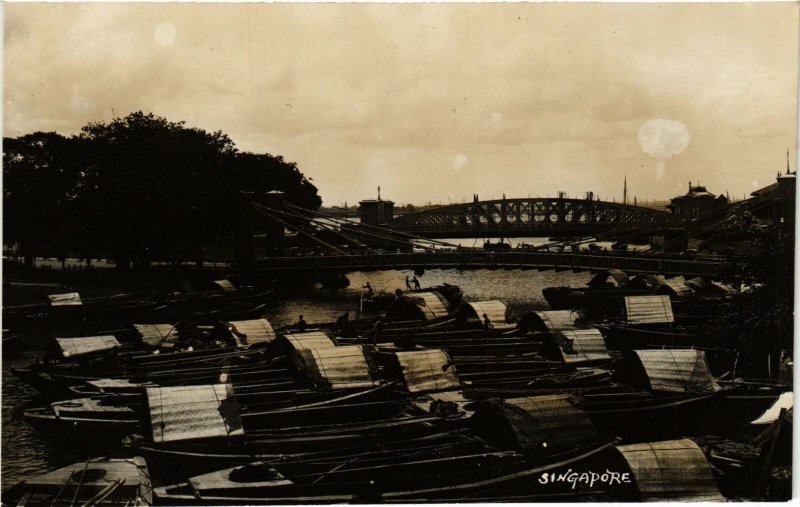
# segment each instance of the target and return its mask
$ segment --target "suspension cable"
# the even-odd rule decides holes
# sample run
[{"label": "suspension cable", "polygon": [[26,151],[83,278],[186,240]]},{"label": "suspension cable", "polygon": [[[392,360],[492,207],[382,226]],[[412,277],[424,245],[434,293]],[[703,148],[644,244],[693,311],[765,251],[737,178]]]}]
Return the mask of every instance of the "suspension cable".
[{"label": "suspension cable", "polygon": [[[290,203],[285,203],[290,207],[321,216],[322,217],[340,221],[348,224],[357,226],[361,228],[370,229],[386,233],[388,229],[381,227],[368,224],[360,223],[341,217],[337,217],[317,211],[308,210],[299,207]],[[414,235],[406,232],[389,229],[390,234],[405,237],[419,241],[427,242],[432,244],[451,247],[457,247],[458,245],[430,238]]]},{"label": "suspension cable", "polygon": [[270,209],[254,203],[254,208],[266,216],[295,231],[345,256],[351,256],[351,255],[315,236],[304,231],[298,226],[290,224],[286,221],[282,220],[266,210]]},{"label": "suspension cable", "polygon": [[[298,218],[305,220],[312,221],[306,216],[300,215],[295,213],[267,208],[273,213],[288,216],[292,218]],[[405,247],[409,246],[409,242],[388,237],[371,235],[385,241],[394,243]],[[315,225],[335,234],[347,238],[347,236],[340,231],[338,231],[320,222],[315,222]],[[351,240],[355,245],[360,246],[362,242],[348,238],[350,242]],[[349,231],[352,233],[356,233],[358,231]]]}]

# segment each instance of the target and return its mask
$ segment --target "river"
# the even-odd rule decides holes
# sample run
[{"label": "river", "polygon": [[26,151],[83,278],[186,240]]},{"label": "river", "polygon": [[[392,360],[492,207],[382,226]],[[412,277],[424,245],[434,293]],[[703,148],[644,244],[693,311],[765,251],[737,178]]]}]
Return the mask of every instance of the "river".
[{"label": "river", "polygon": [[[21,417],[26,408],[45,404],[46,400],[38,399],[36,391],[19,381],[10,372],[10,359],[6,357],[3,361],[2,376],[2,484],[4,489],[27,477],[95,456],[107,454],[109,450],[93,448],[91,442],[66,439],[57,440],[46,438],[32,429]],[[447,270],[431,270],[418,277],[423,288],[446,283],[460,286],[467,301],[497,299],[505,302],[512,311],[521,312],[533,309],[546,309],[547,305],[542,296],[542,288],[550,286],[582,286],[589,280],[590,273],[580,273],[527,270],[475,270],[469,271]],[[363,285],[368,281],[375,290],[391,292],[398,288],[405,288],[405,276],[413,276],[412,271],[381,271],[367,273],[357,272],[347,275],[351,283],[347,289],[328,290],[317,287],[301,291],[281,291],[281,295],[269,307],[264,316],[275,326],[294,323],[301,313],[308,323],[333,321],[345,311],[350,311],[352,319],[375,317],[371,315],[359,315],[358,304]]]}]

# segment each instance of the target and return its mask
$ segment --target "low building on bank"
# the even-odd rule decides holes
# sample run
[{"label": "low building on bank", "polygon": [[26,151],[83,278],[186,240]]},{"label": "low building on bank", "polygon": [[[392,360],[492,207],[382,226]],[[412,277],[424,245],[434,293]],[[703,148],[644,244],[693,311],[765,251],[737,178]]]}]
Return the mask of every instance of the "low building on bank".
[{"label": "low building on bank", "polygon": [[694,186],[689,181],[689,190],[687,194],[675,197],[671,199],[671,203],[667,207],[671,212],[674,215],[691,219],[698,219],[712,209],[729,204],[726,196],[722,195],[717,196],[706,189],[706,187],[698,185]]}]

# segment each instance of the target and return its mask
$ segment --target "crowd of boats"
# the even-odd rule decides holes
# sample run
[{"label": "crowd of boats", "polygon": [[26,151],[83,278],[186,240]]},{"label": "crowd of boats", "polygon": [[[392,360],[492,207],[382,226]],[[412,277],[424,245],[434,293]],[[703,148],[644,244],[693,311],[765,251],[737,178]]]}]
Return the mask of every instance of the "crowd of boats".
[{"label": "crowd of boats", "polygon": [[[703,324],[743,290],[712,280],[634,276],[610,269],[596,274],[586,287],[544,289],[550,309],[514,315],[503,301],[475,301],[451,285],[372,296],[367,303],[380,314],[376,319],[305,322],[277,328],[261,316],[273,295],[226,280],[218,281],[218,290],[167,296],[144,295],[83,299],[76,293],[55,294],[40,304],[5,308],[4,350],[44,346],[44,351],[18,355],[12,372],[47,398],[47,404],[25,411],[24,419],[49,439],[101,442],[109,452],[21,482],[2,492],[4,505],[173,505],[532,501],[720,501],[725,499],[788,498],[790,480],[775,471],[791,469],[791,381],[747,379],[736,373],[731,353],[709,340]],[[14,330],[15,324],[29,319],[46,321],[53,337],[45,341]]]}]

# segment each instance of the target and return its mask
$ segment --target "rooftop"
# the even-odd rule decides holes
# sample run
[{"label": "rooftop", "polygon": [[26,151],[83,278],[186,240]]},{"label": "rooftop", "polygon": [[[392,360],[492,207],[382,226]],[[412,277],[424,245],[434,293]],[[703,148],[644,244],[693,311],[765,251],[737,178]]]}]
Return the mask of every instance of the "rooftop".
[{"label": "rooftop", "polygon": [[706,197],[715,198],[716,195],[707,191],[706,187],[698,185],[694,186],[690,185],[688,193],[682,196],[677,197],[680,198],[693,198]]}]

